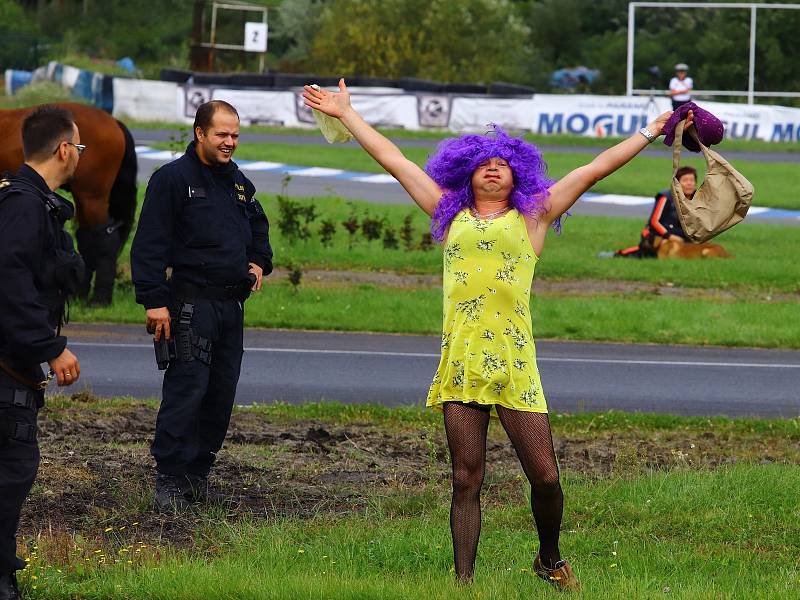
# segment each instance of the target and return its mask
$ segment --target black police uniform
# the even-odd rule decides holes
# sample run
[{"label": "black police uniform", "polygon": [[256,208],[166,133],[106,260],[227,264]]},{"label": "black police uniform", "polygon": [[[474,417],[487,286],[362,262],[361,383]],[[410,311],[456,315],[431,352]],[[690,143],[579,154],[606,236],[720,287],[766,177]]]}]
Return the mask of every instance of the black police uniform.
[{"label": "black police uniform", "polygon": [[[255,188],[232,161],[224,166],[210,167],[201,162],[192,141],[182,157],[158,169],[150,179],[131,253],[132,276],[136,291],[136,300],[146,308],[169,307],[176,354],[165,373],[155,435],[151,448],[159,473],[179,477],[187,475],[207,476],[226,434],[238,381],[243,351],[243,305],[252,285],[248,262],[258,264],[266,275],[272,271],[272,252],[269,242],[267,216],[254,196]],[[171,266],[171,278],[166,277],[166,268]]]},{"label": "black police uniform", "polygon": [[68,342],[59,332],[65,296],[76,291],[83,276],[82,263],[63,224],[74,212],[70,203],[50,190],[42,177],[28,165],[23,165],[13,178],[0,181],[0,575],[24,568],[25,563],[16,557],[16,533],[21,507],[34,481],[39,463],[39,450],[36,437],[37,412],[44,403],[44,375],[40,364],[60,356]]}]

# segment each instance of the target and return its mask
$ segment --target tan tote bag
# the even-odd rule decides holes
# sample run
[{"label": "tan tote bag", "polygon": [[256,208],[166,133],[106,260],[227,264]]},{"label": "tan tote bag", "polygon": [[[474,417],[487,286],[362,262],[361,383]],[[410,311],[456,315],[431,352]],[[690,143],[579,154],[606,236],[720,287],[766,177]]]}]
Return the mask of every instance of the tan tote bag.
[{"label": "tan tote bag", "polygon": [[753,185],[719,154],[701,143],[694,128],[689,129],[689,134],[698,142],[706,162],[706,174],[704,180],[692,199],[688,199],[683,193],[675,174],[679,166],[685,120],[677,124],[673,150],[673,176],[671,186],[677,212],[683,231],[691,242],[704,243],[743,220],[751,204],[754,191]]}]

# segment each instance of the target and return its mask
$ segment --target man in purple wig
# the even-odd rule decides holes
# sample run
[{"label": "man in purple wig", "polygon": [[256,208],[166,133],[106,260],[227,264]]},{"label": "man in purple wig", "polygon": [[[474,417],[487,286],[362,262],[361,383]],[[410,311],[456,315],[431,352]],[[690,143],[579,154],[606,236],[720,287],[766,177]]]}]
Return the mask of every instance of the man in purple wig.
[{"label": "man in purple wig", "polygon": [[660,135],[671,112],[664,113],[645,128],[555,182],[547,177],[545,162],[535,146],[510,136],[497,126],[487,136],[469,135],[443,142],[424,170],[408,160],[394,144],[366,123],[352,107],[344,80],[340,80],[338,93],[305,86],[305,104],[339,120],[374,159],[402,184],[414,201],[431,219],[431,235],[444,244],[444,312],[441,360],[429,392],[427,404],[442,410],[452,465],[451,531],[456,575],[460,581],[472,581],[481,523],[480,495],[485,469],[486,437],[490,416],[499,418],[513,445],[531,486],[531,505],[541,546],[532,564],[535,573],[561,591],[580,588],[569,563],[561,558],[558,543],[564,501],[545,400],[536,363],[529,306],[533,274],[549,228],[559,229],[561,216],[594,184],[620,168]]}]

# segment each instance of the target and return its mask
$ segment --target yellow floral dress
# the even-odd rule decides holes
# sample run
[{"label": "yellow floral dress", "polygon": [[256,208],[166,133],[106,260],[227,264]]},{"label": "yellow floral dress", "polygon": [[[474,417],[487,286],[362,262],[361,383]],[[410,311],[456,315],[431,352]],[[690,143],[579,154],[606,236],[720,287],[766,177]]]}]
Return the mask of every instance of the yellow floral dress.
[{"label": "yellow floral dress", "polygon": [[467,210],[460,212],[452,221],[443,254],[444,269],[443,284],[444,299],[442,349],[441,360],[428,394],[427,405],[439,407],[447,400],[492,405],[492,414],[496,416],[495,404],[521,411],[547,413],[547,407],[537,366],[529,306],[531,288],[537,257],[530,243],[523,215],[514,208],[500,217],[490,220],[478,219]]}]

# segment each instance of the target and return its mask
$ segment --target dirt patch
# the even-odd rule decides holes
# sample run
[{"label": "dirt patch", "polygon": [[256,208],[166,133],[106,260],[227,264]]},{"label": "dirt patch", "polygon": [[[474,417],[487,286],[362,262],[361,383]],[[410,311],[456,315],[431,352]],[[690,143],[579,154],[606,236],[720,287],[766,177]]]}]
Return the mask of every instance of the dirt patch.
[{"label": "dirt patch", "polygon": [[[382,426],[367,422],[335,423],[322,421],[273,419],[258,411],[237,408],[211,478],[214,486],[235,500],[222,516],[229,519],[248,518],[309,517],[321,513],[343,514],[361,510],[376,496],[401,495],[431,488],[447,502],[449,469],[444,433],[437,427],[401,424]],[[78,401],[65,408],[46,410],[40,415],[42,463],[35,488],[24,510],[21,533],[30,536],[79,531],[83,537],[101,541],[114,535],[115,545],[145,539],[151,544],[196,545],[198,524],[209,515],[190,515],[184,518],[161,517],[150,508],[154,471],[148,449],[155,423],[156,409],[148,405],[127,405],[109,409]],[[559,433],[557,421],[554,425],[556,450],[562,472],[597,478],[666,469],[710,467],[740,461],[785,462],[800,463],[800,442],[773,436],[730,437],[709,431],[685,430]],[[513,450],[500,426],[493,424],[487,446],[489,474],[484,502],[491,504],[524,497],[519,465]]]},{"label": "dirt patch", "polygon": [[[435,287],[442,287],[442,276],[438,274],[410,274],[391,271],[360,271],[309,269],[303,271],[302,285],[307,285],[323,287],[368,284],[391,287],[406,288]],[[284,269],[275,269],[270,276],[270,280],[275,279],[283,283],[288,283],[288,271]]]},{"label": "dirt patch", "polygon": [[[732,290],[712,288],[695,288],[676,286],[670,283],[654,283],[608,279],[550,279],[539,277],[534,280],[533,291],[539,295],[595,297],[599,295],[628,295],[633,294],[695,299],[701,298],[726,301],[749,300],[766,302],[775,301],[800,302],[800,290],[788,293],[780,293],[743,289]],[[384,287],[409,288],[442,287],[442,277],[438,274],[410,274],[388,271],[363,271],[310,269],[303,272],[302,286],[329,287],[368,284]],[[284,283],[288,283],[288,272],[283,269],[276,269],[270,277]]]}]

